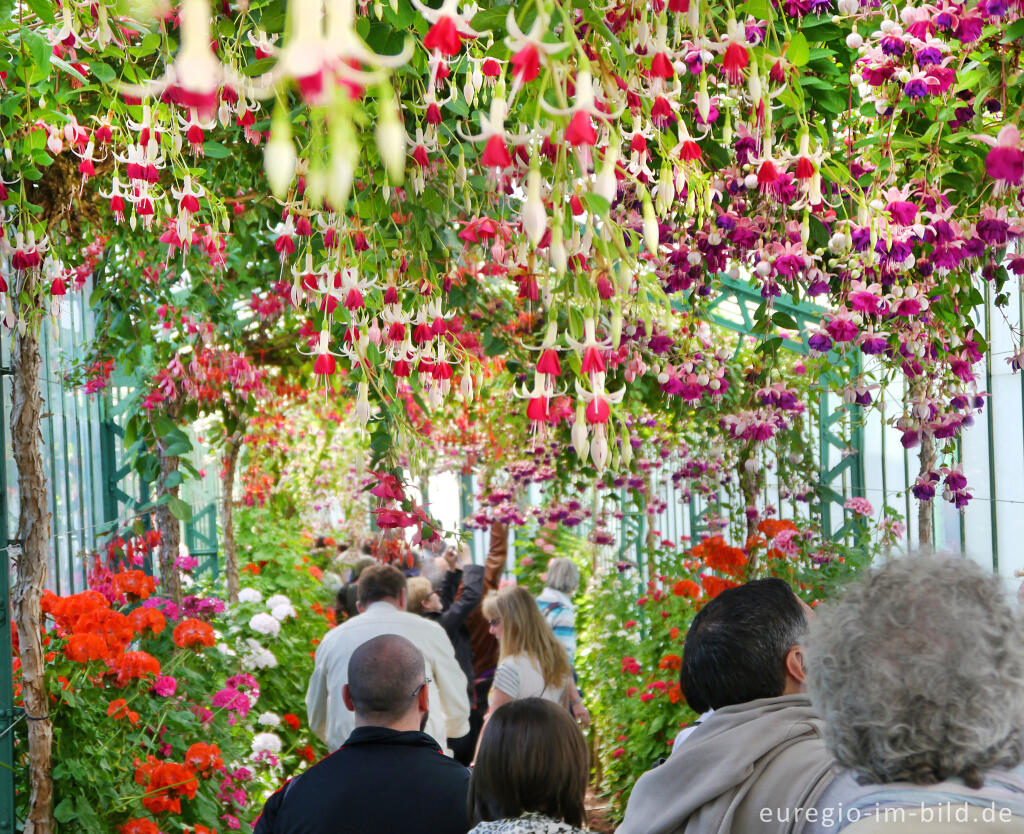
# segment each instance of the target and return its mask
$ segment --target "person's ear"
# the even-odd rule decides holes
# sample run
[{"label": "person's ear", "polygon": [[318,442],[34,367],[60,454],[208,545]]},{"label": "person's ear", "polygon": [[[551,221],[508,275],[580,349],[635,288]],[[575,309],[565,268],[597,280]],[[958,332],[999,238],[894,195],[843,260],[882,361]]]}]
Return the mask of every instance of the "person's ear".
[{"label": "person's ear", "polygon": [[361,601],[357,601],[356,604],[357,611],[359,614],[364,613],[365,609],[364,605]]},{"label": "person's ear", "polygon": [[801,645],[795,645],[787,652],[785,660],[785,666],[787,673],[795,682],[801,686],[805,685],[806,673],[803,651]]},{"label": "person's ear", "polygon": [[407,610],[407,592],[404,588],[400,593],[398,599],[398,610]]},{"label": "person's ear", "polygon": [[419,712],[423,713],[428,711],[429,707],[429,688],[430,684],[428,682],[419,692],[417,696],[417,705]]},{"label": "person's ear", "polygon": [[343,701],[347,709],[355,713],[355,705],[351,695],[349,685],[345,684],[343,687],[342,694]]}]

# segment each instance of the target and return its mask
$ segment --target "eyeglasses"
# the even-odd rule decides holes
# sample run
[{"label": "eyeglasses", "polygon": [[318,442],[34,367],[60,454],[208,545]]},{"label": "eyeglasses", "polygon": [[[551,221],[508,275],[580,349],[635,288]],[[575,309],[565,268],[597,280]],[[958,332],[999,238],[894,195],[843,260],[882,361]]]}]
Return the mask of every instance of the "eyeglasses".
[{"label": "eyeglasses", "polygon": [[433,682],[431,676],[426,676],[424,682],[419,685],[412,693],[410,697],[415,699],[423,689],[429,684]]},{"label": "eyeglasses", "polygon": [[493,618],[488,620],[489,627],[494,628],[499,626],[503,623],[501,618]]}]

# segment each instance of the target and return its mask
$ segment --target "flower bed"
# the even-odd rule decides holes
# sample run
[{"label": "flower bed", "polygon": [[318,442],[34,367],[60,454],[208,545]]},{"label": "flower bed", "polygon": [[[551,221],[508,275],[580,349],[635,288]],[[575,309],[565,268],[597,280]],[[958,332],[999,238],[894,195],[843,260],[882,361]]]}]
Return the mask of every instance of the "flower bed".
[{"label": "flower bed", "polygon": [[[267,795],[327,751],[305,726],[304,696],[315,646],[334,618],[318,567],[307,556],[308,541],[293,524],[271,522],[243,512],[238,519],[240,549],[251,559],[244,567],[240,603],[228,606],[207,583],[195,581],[180,605],[155,595],[159,585],[132,564],[99,565],[90,575],[91,589],[72,596],[44,596],[46,660],[54,731],[55,816],[63,831],[118,831],[122,834],[207,833],[215,830],[238,829],[255,819]],[[22,767],[17,797],[20,808],[27,800],[28,767]],[[24,756],[24,724],[16,729],[16,761]]]}]

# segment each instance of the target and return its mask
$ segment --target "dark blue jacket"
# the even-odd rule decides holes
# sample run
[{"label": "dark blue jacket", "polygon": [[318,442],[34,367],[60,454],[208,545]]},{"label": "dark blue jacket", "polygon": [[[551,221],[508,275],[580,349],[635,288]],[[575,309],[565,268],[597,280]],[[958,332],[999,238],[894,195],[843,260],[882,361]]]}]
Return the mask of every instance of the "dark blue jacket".
[{"label": "dark blue jacket", "polygon": [[444,755],[434,739],[422,732],[401,732],[381,727],[357,727],[342,747],[290,782],[269,798],[253,834],[463,834],[470,828],[467,816],[468,769]]}]

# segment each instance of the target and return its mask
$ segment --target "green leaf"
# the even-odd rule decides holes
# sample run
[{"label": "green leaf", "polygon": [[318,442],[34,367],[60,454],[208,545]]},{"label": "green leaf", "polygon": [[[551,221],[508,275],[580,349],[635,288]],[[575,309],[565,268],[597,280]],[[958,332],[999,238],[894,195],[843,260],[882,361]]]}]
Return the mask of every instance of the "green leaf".
[{"label": "green leaf", "polygon": [[42,78],[45,78],[49,71],[49,63],[52,52],[52,48],[45,38],[33,31],[25,31],[23,34],[23,40],[28,49],[37,72],[44,72]]},{"label": "green leaf", "polygon": [[164,454],[171,457],[180,457],[189,454],[192,450],[192,444],[186,439],[184,440],[178,440],[168,445],[164,450]]},{"label": "green leaf", "polygon": [[50,0],[27,0],[28,7],[43,21],[50,24],[54,24],[56,20],[54,13],[55,4],[50,2]]},{"label": "green leaf", "polygon": [[169,510],[177,519],[187,522],[191,521],[192,517],[192,509],[190,505],[181,499],[174,496],[169,496],[167,504]]},{"label": "green leaf", "polygon": [[164,480],[164,486],[169,489],[179,486],[184,480],[182,472],[175,470],[170,473]]},{"label": "green leaf", "polygon": [[583,201],[590,212],[601,217],[606,217],[610,210],[610,202],[604,197],[594,193],[586,193],[582,195]]},{"label": "green leaf", "polygon": [[88,80],[81,72],[66,61],[60,58],[55,55],[51,54],[49,58],[50,63],[70,75],[84,83],[88,83]]},{"label": "green leaf", "polygon": [[486,9],[479,12],[474,16],[470,24],[473,29],[481,32],[486,31],[505,30],[505,23],[510,6],[500,6],[496,8]]},{"label": "green leaf", "polygon": [[747,0],[742,7],[742,13],[744,16],[749,15],[758,20],[768,20],[771,16],[771,10],[768,0]]},{"label": "green leaf", "polygon": [[485,355],[491,357],[500,355],[507,351],[507,345],[502,339],[491,336],[489,343],[485,343]]},{"label": "green leaf", "polygon": [[140,457],[136,463],[135,468],[144,482],[150,483],[156,480],[159,475],[160,468],[159,461],[153,454],[147,454]]},{"label": "green leaf", "polygon": [[67,796],[60,802],[54,810],[54,818],[59,822],[63,824],[70,822],[76,815],[73,797]]},{"label": "green leaf", "polygon": [[221,159],[231,157],[231,151],[224,145],[218,142],[212,140],[208,140],[203,143],[203,152],[207,158],[216,159]]},{"label": "green leaf", "polygon": [[772,318],[772,322],[778,326],[790,330],[799,330],[799,326],[795,320],[789,315],[783,312],[776,312]]},{"label": "green leaf", "polygon": [[797,32],[791,40],[786,54],[788,59],[793,65],[798,67],[806,65],[810,57],[809,45],[805,36],[802,32]]},{"label": "green leaf", "polygon": [[13,11],[14,4],[13,0],[0,0],[0,27],[9,22]]},{"label": "green leaf", "polygon": [[115,71],[107,64],[99,60],[88,62],[89,70],[100,83],[108,84],[114,81],[117,76]]}]

